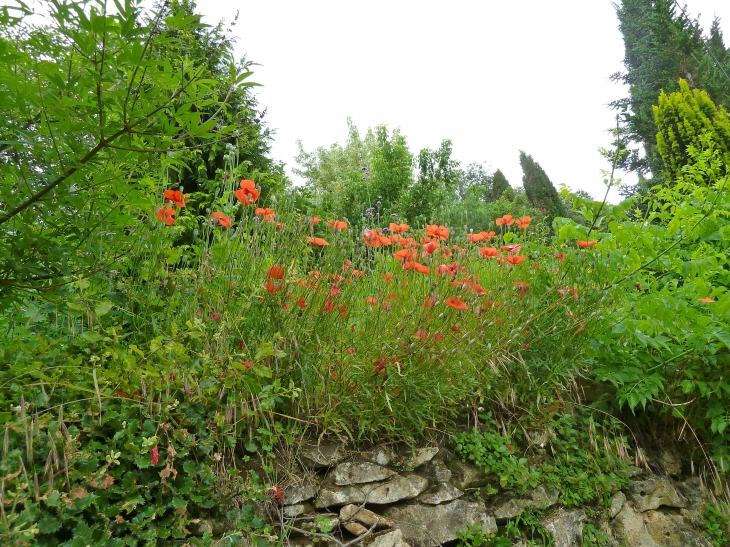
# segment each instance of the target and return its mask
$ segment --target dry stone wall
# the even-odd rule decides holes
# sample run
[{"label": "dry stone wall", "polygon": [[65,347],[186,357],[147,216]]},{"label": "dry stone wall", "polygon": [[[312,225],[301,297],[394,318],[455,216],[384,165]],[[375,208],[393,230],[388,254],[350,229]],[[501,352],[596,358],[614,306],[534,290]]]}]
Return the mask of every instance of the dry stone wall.
[{"label": "dry stone wall", "polygon": [[518,517],[528,508],[540,509],[542,527],[551,535],[554,547],[583,547],[583,528],[592,514],[591,524],[606,533],[611,547],[712,547],[702,533],[704,505],[709,502],[709,494],[696,477],[678,481],[634,468],[635,480],[625,491],[612,493],[610,506],[597,517],[595,508],[560,507],[560,492],[539,486],[520,496],[499,489],[499,482],[474,465],[463,462],[441,447],[424,447],[398,457],[390,447],[377,447],[365,452],[351,452],[339,445],[305,446],[300,454],[301,467],[289,475],[295,478],[283,485],[283,499],[264,508],[272,522],[291,523],[284,545],[338,545],[328,535],[340,542],[373,547],[433,547],[457,541],[457,534],[476,524],[484,534],[495,534],[499,526]]}]

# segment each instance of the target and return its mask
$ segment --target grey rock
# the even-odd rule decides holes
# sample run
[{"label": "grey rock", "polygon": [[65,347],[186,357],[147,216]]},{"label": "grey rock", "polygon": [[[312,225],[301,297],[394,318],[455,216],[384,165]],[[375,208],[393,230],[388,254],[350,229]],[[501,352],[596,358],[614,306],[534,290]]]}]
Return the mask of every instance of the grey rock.
[{"label": "grey rock", "polygon": [[404,467],[407,469],[414,469],[432,460],[439,451],[439,447],[428,447],[414,450],[409,458],[404,461]]},{"label": "grey rock", "polygon": [[611,519],[615,518],[616,516],[621,510],[626,502],[627,498],[623,492],[618,492],[612,497],[610,506],[608,510]]},{"label": "grey rock", "polygon": [[304,464],[317,469],[327,468],[335,466],[343,460],[345,456],[339,444],[323,443],[319,445],[307,445],[302,447],[300,453],[300,458]]},{"label": "grey rock", "polygon": [[646,528],[641,514],[634,510],[631,504],[626,503],[611,523],[611,528],[619,545],[626,547],[661,547],[651,536]]},{"label": "grey rock", "polygon": [[553,547],[582,547],[583,543],[583,535],[582,530],[586,515],[583,509],[579,509],[568,511],[561,509],[542,520],[545,528],[552,536],[554,541]]},{"label": "grey rock", "polygon": [[396,456],[393,450],[388,447],[376,447],[371,450],[361,453],[360,457],[364,460],[378,465],[385,466],[390,465],[395,460]]},{"label": "grey rock", "polygon": [[711,496],[709,491],[698,477],[694,477],[676,485],[678,490],[687,500],[686,516],[695,526],[700,527],[704,526],[704,513],[706,505],[710,500]]},{"label": "grey rock", "polygon": [[364,463],[343,463],[337,466],[334,471],[334,476],[335,484],[342,486],[382,481],[396,474],[389,469],[373,463],[366,462]]},{"label": "grey rock", "polygon": [[346,530],[354,535],[359,536],[364,534],[368,532],[368,528],[357,522],[353,521],[351,522],[347,522],[342,525]]},{"label": "grey rock", "polygon": [[362,485],[322,487],[315,502],[316,508],[335,507],[350,504],[366,502],[370,504],[390,504],[401,500],[415,498],[428,487],[428,480],[417,475],[403,476],[397,475],[387,482]]},{"label": "grey rock", "polygon": [[288,505],[283,507],[283,514],[287,517],[291,518],[298,517],[307,513],[313,510],[313,506],[308,503],[303,503],[301,504]]},{"label": "grey rock", "polygon": [[384,512],[385,516],[395,521],[396,528],[402,532],[404,540],[415,547],[436,547],[443,543],[457,539],[457,532],[461,532],[471,525],[479,524],[484,533],[492,534],[497,532],[496,522],[487,512],[482,502],[472,503],[460,499],[446,504],[429,506],[414,504],[388,507]]},{"label": "grey rock", "polygon": [[682,464],[681,460],[675,451],[665,448],[660,454],[658,459],[660,463],[664,468],[668,475],[675,477],[680,477],[682,470]]},{"label": "grey rock", "polygon": [[452,473],[451,484],[462,490],[484,486],[489,482],[489,476],[482,468],[470,463],[462,462],[458,460],[452,460],[448,466]]},{"label": "grey rock", "polygon": [[511,497],[503,498],[493,505],[491,511],[494,517],[499,521],[504,521],[518,517],[527,507],[533,507],[542,509],[550,507],[556,504],[559,498],[560,492],[556,490],[547,489],[544,485],[540,485],[523,497]]},{"label": "grey rock", "polygon": [[419,502],[431,505],[435,505],[454,500],[460,498],[464,493],[464,492],[447,483],[441,483],[434,486],[422,494],[418,498]]},{"label": "grey rock", "polygon": [[339,515],[340,520],[344,522],[352,520],[369,527],[376,524],[378,528],[390,528],[394,527],[394,522],[372,511],[358,505],[350,504],[341,508]]},{"label": "grey rock", "polygon": [[686,508],[686,499],[678,493],[668,478],[656,476],[651,476],[645,480],[634,482],[629,488],[629,494],[628,498],[634,503],[636,509],[640,512],[657,509],[662,506],[680,508]]},{"label": "grey rock", "polygon": [[452,472],[445,464],[445,463],[439,460],[433,460],[427,465],[426,472],[429,478],[435,483],[446,483],[451,481],[452,476]]},{"label": "grey rock", "polygon": [[316,496],[318,487],[315,483],[304,483],[300,485],[294,485],[284,488],[284,492],[283,503],[286,505],[294,505],[312,499]]},{"label": "grey rock", "polygon": [[692,527],[681,515],[667,513],[659,511],[649,511],[643,515],[646,528],[649,534],[655,542],[663,547],[711,547],[711,543],[699,532]]},{"label": "grey rock", "polygon": [[397,529],[390,532],[374,537],[373,541],[367,545],[369,547],[408,547],[403,541],[403,538],[401,530]]}]

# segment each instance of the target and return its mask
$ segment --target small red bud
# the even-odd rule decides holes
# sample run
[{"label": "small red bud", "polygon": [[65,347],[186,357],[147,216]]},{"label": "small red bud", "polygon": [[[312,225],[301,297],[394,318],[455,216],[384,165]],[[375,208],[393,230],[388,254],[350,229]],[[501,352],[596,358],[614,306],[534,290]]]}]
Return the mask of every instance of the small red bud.
[{"label": "small red bud", "polygon": [[156,466],[159,460],[159,450],[157,446],[156,446],[150,450],[151,463]]}]

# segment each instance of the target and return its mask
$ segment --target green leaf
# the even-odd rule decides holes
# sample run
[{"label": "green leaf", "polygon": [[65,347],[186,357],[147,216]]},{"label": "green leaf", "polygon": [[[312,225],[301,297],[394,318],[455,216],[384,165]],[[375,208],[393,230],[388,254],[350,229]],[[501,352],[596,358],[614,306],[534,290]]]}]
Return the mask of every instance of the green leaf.
[{"label": "green leaf", "polygon": [[106,315],[113,307],[113,303],[109,301],[101,301],[95,308],[95,314],[99,317]]}]

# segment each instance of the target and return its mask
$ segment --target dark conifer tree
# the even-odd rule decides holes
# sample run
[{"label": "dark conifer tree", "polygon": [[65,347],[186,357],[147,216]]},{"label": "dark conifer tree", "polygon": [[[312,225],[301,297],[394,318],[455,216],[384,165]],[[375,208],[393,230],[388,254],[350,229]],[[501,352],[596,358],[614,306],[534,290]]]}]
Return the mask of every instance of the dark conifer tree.
[{"label": "dark conifer tree", "polygon": [[520,162],[523,172],[523,186],[528,199],[531,205],[539,210],[546,215],[548,222],[552,223],[552,219],[558,216],[565,216],[565,211],[558,193],[545,172],[534,159],[520,150]]},{"label": "dark conifer tree", "polygon": [[501,198],[503,194],[506,190],[510,188],[510,185],[503,173],[498,168],[492,178],[491,195],[489,201],[495,201]]}]

